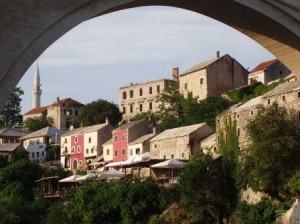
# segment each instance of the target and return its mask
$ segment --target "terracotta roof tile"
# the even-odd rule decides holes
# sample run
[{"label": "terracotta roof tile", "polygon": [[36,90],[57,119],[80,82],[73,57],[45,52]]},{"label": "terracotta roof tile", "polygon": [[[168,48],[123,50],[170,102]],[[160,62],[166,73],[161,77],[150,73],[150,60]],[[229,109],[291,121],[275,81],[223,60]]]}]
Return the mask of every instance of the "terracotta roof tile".
[{"label": "terracotta roof tile", "polygon": [[32,109],[24,114],[24,115],[28,115],[39,114],[43,113],[47,111],[48,106],[45,106],[41,107],[37,107]]},{"label": "terracotta roof tile", "polygon": [[77,101],[70,98],[66,98],[64,99],[57,101],[59,102],[54,102],[51,106],[63,105],[72,106],[76,105],[80,106],[84,106],[85,105]]},{"label": "terracotta roof tile", "polygon": [[258,65],[251,71],[249,72],[252,73],[259,71],[262,71],[269,67],[270,66],[277,61],[278,61],[277,59],[273,59],[273,60],[263,62]]}]

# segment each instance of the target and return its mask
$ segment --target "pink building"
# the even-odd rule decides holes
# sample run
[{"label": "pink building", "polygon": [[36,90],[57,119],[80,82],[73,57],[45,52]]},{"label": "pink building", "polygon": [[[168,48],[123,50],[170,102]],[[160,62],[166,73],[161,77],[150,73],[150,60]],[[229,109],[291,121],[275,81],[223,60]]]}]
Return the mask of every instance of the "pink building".
[{"label": "pink building", "polygon": [[138,138],[146,134],[148,134],[152,133],[152,128],[153,130],[151,123],[147,120],[140,120],[136,121],[133,121],[125,124],[116,129],[112,132],[113,150],[114,154],[113,161],[123,161],[127,159],[128,157],[128,144]]},{"label": "pink building", "polygon": [[84,159],[84,136],[81,132],[80,134],[76,134],[73,136],[71,136],[71,152],[70,157],[71,165],[71,169],[78,169],[82,170],[85,168]]}]

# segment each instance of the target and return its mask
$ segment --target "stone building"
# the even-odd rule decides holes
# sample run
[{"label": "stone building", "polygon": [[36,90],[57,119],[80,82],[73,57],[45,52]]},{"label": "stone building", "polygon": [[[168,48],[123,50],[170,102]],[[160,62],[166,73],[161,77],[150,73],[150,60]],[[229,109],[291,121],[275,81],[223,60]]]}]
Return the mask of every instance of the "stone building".
[{"label": "stone building", "polygon": [[242,86],[247,85],[247,81],[248,71],[238,62],[233,58],[227,54],[221,57],[218,51],[216,57],[210,60],[202,62],[199,64],[194,66],[186,71],[180,75],[179,83],[180,93],[186,97],[190,91],[194,97],[198,97],[199,100],[203,100],[209,96],[219,96],[225,92]]},{"label": "stone building", "polygon": [[264,62],[263,62],[258,65],[252,70],[250,72],[248,76],[248,84],[252,84],[256,82],[260,82],[264,84],[280,79],[282,79],[286,77],[291,74],[291,71],[283,64],[279,61],[279,60],[276,59]]},{"label": "stone building", "polygon": [[128,148],[128,158],[130,157],[139,156],[147,152],[150,152],[150,140],[156,135],[153,133],[149,134],[147,134],[129,143]]},{"label": "stone building", "polygon": [[208,154],[206,153],[211,153],[213,156],[215,158],[219,156],[219,153],[217,139],[217,135],[218,134],[214,133],[201,140],[200,145],[200,147],[203,153]]},{"label": "stone building", "polygon": [[156,100],[158,95],[166,89],[172,85],[178,82],[178,68],[173,68],[173,80],[165,79],[157,80],[148,82],[133,84],[129,86],[121,87],[119,90],[119,106],[120,110],[123,114],[123,119],[128,120],[137,114],[144,112],[150,111],[155,112],[159,109],[159,104]]},{"label": "stone building", "polygon": [[75,120],[80,114],[84,105],[77,101],[70,98],[66,98],[61,100],[57,97],[57,101],[52,104],[48,106],[41,107],[37,107],[29,111],[23,115],[23,122],[27,120],[26,119],[30,118],[34,118],[38,117],[45,116],[52,122],[53,127],[55,127],[62,130],[70,130],[70,128],[73,124]]},{"label": "stone building", "polygon": [[[249,140],[247,136],[246,129],[246,127],[249,121],[254,118],[257,114],[258,107],[262,104],[262,96],[261,96],[254,98],[244,103],[239,103],[231,107],[216,117],[216,122],[217,138],[217,142],[218,144],[220,131],[225,129],[225,125],[229,124],[230,120],[230,118],[232,122],[236,122],[237,133],[239,140],[239,145],[241,149],[241,150],[249,144]],[[227,135],[225,132],[225,140]]]},{"label": "stone building", "polygon": [[200,151],[201,140],[213,133],[213,131],[208,125],[204,123],[182,127],[170,129],[166,130],[150,140],[150,159],[162,159],[166,160],[167,159],[188,160],[195,154]]},{"label": "stone building", "polygon": [[18,128],[8,128],[0,130],[0,144],[15,143],[20,143],[19,138],[20,138],[30,133],[31,132]]},{"label": "stone building", "polygon": [[44,162],[46,159],[47,150],[46,150],[48,146],[54,145],[55,146],[60,145],[60,136],[64,134],[66,132],[53,127],[47,127],[42,129],[24,136],[20,138],[24,148],[28,151],[29,155],[29,159],[33,162],[39,163],[40,162]]},{"label": "stone building", "polygon": [[8,161],[12,161],[11,160],[13,156],[17,156],[19,154],[28,154],[28,153],[24,148],[22,144],[18,143],[8,143],[6,144],[0,144],[0,156],[4,158]]}]

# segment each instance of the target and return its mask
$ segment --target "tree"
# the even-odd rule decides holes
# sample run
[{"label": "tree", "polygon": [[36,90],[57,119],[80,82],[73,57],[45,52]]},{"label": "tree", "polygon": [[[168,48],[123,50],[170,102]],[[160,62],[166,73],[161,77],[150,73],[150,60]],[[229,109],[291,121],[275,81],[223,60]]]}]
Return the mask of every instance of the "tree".
[{"label": "tree", "polygon": [[223,168],[221,159],[214,160],[210,154],[198,154],[190,160],[184,169],[180,177],[179,182],[182,201],[187,210],[188,211],[197,217],[204,223],[223,223],[223,219],[229,216],[229,215],[233,210],[236,204],[237,196],[232,178],[227,175]]},{"label": "tree", "polygon": [[262,190],[275,198],[280,199],[288,194],[286,185],[290,179],[300,167],[299,163],[300,149],[300,137],[299,126],[296,125],[295,117],[288,114],[285,108],[277,106],[279,105],[275,103],[268,107],[261,106],[258,111],[257,116],[247,125],[247,132],[252,142],[246,150],[247,154],[242,165],[247,168],[245,169],[248,183],[254,190]]},{"label": "tree", "polygon": [[20,87],[16,87],[14,91],[10,96],[9,100],[6,103],[4,107],[4,108],[0,114],[0,126],[3,127],[10,127],[17,126],[21,125],[22,121],[21,109],[21,105],[20,104],[22,100],[20,96],[24,94],[23,89],[22,91]]},{"label": "tree", "polygon": [[120,113],[119,109],[116,105],[105,100],[99,99],[99,100],[91,102],[85,106],[84,107],[81,113],[77,119],[74,126],[78,127],[82,126],[83,127],[104,123],[108,117],[109,122],[114,126],[115,126],[120,122],[122,118],[122,114]]},{"label": "tree", "polygon": [[23,127],[28,130],[33,132],[49,126],[52,126],[53,122],[52,120],[47,118],[47,117],[43,115],[43,116],[40,117],[28,118],[23,122]]}]

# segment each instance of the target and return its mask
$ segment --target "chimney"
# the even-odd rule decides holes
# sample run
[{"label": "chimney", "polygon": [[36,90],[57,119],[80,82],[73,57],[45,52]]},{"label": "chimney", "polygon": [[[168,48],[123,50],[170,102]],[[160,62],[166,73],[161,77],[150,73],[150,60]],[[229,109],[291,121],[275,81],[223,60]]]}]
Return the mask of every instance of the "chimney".
[{"label": "chimney", "polygon": [[106,116],[105,123],[105,124],[109,124],[108,116],[107,118]]},{"label": "chimney", "polygon": [[57,103],[59,103],[60,98],[58,96],[57,99]]},{"label": "chimney", "polygon": [[179,68],[177,67],[175,68],[173,68],[172,73],[173,81],[174,81],[178,82],[179,80]]},{"label": "chimney", "polygon": [[216,58],[220,58],[220,51],[217,51],[216,54]]}]

